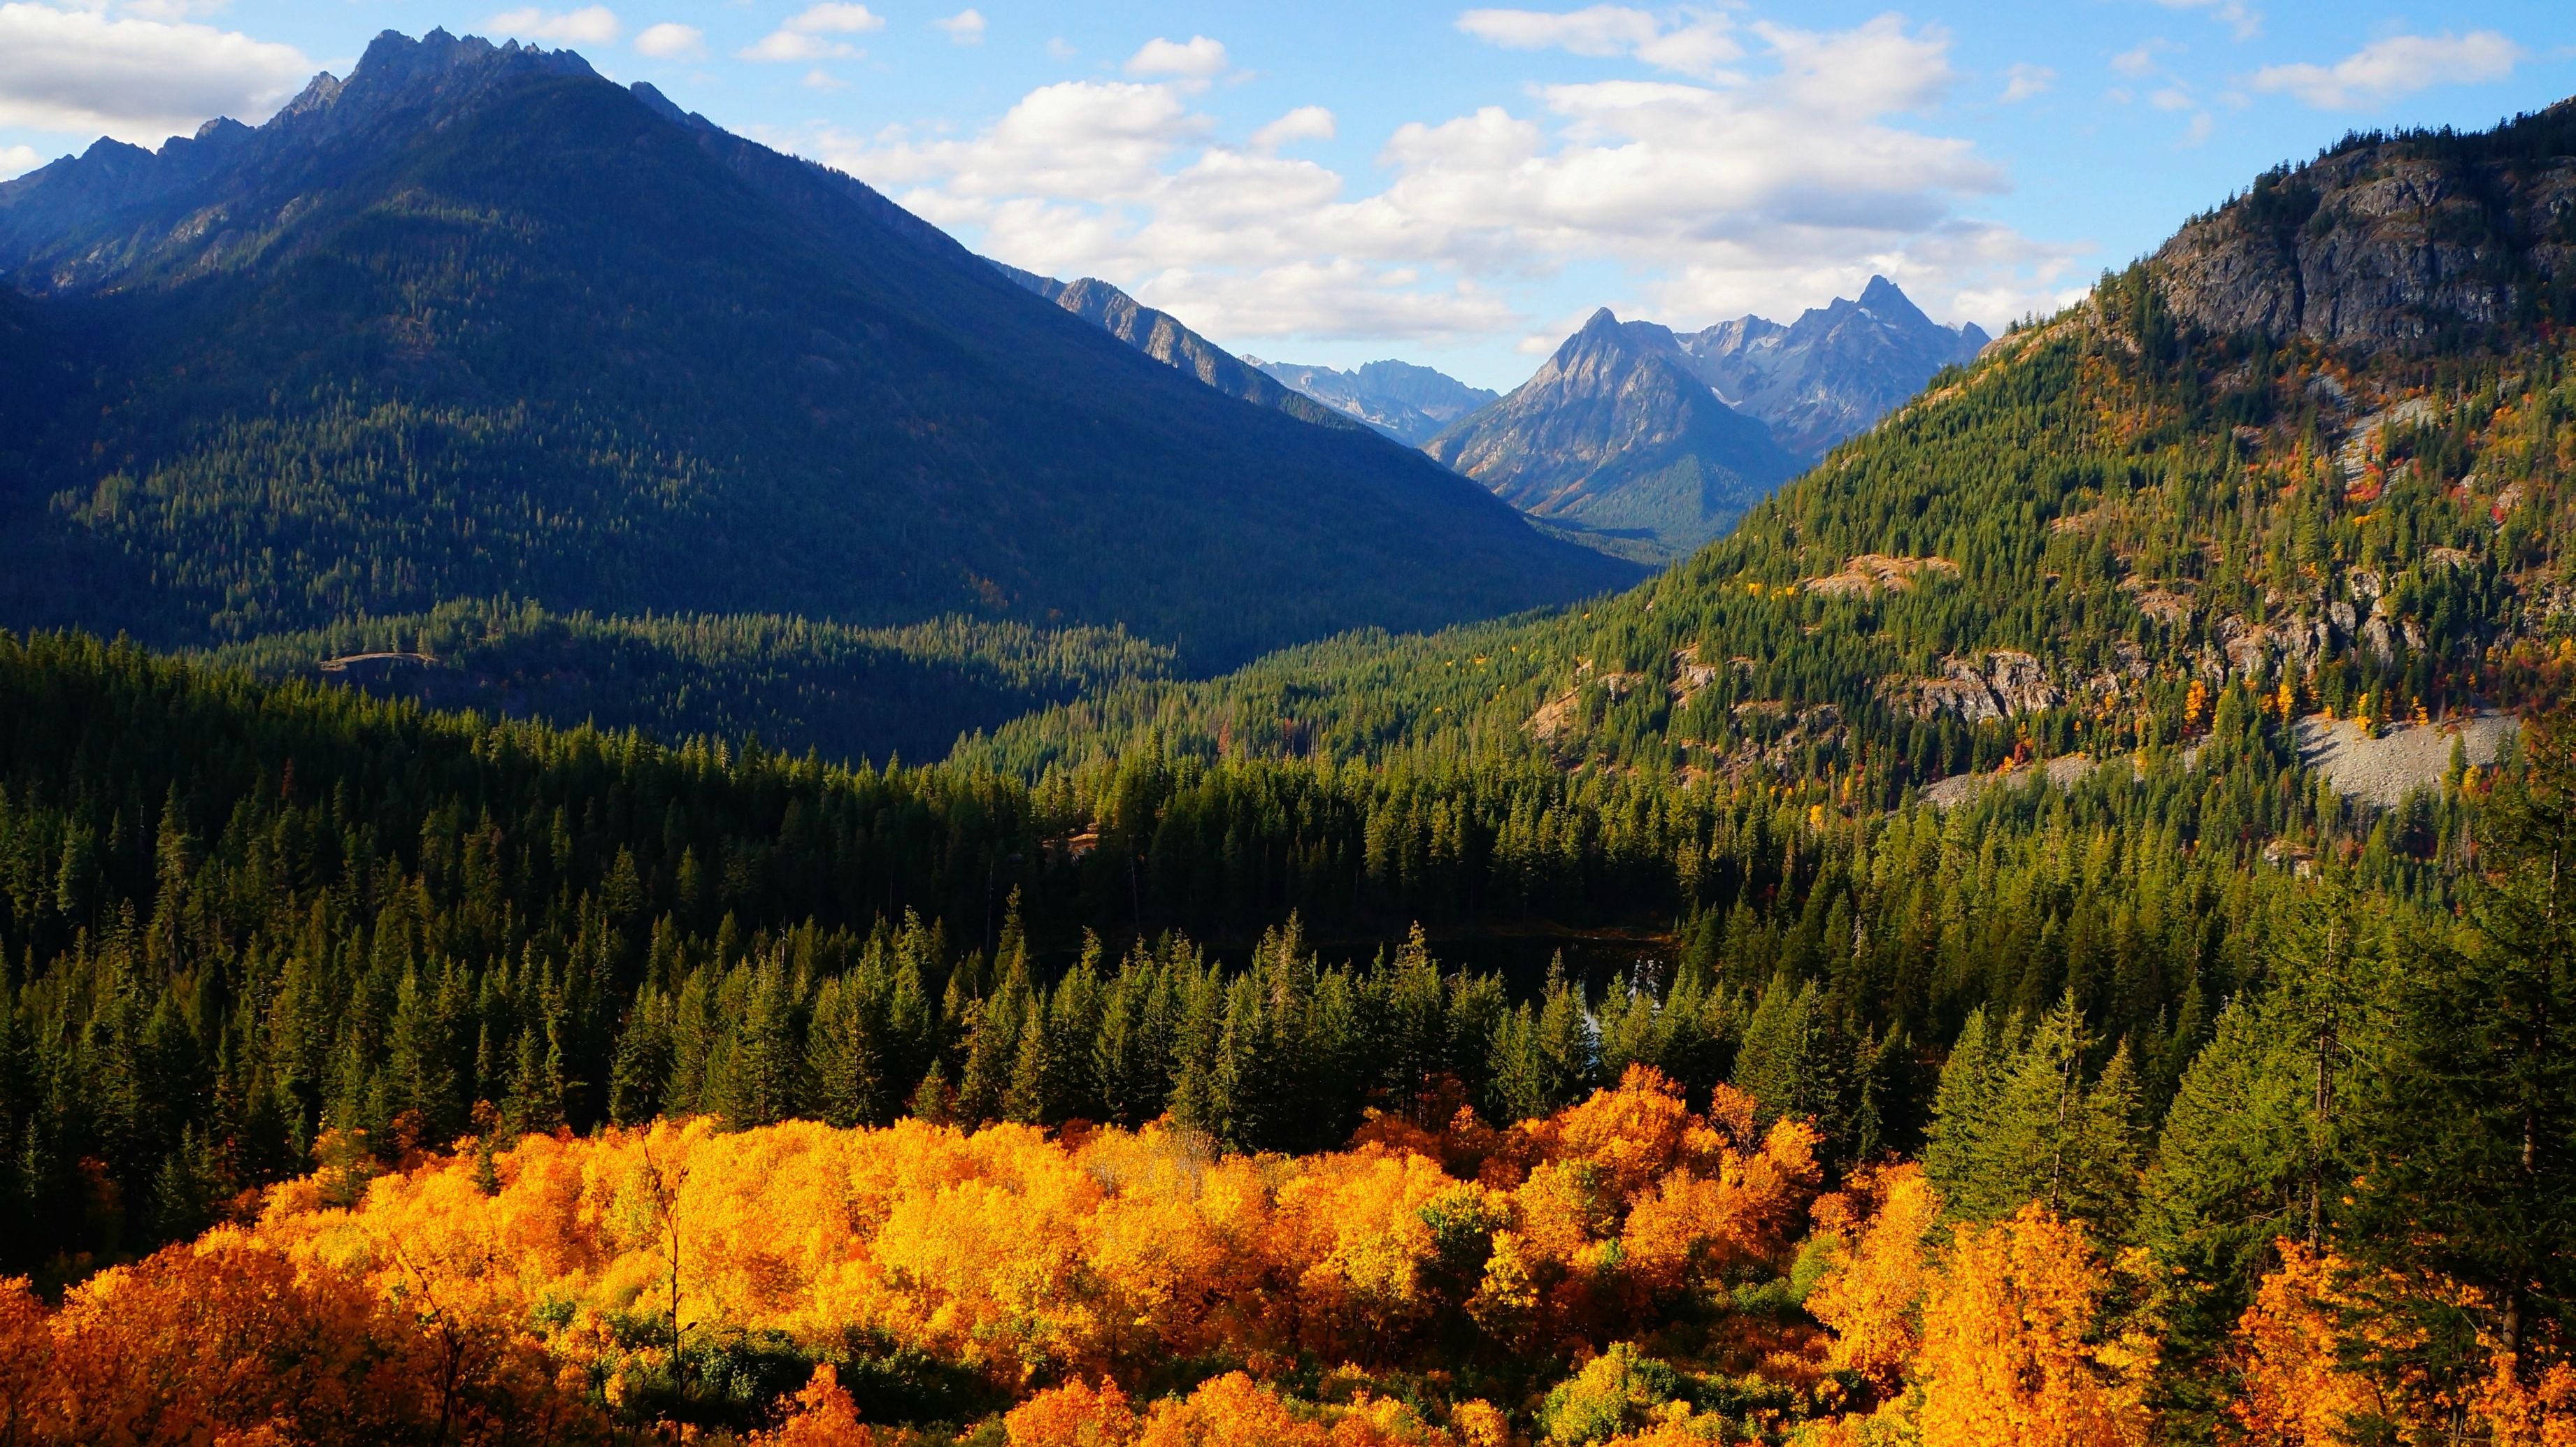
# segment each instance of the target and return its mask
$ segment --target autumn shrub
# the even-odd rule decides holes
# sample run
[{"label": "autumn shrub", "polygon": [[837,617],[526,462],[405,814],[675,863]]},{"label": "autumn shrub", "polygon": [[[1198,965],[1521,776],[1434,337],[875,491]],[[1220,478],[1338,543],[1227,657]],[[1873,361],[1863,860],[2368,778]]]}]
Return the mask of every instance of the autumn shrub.
[{"label": "autumn shrub", "polygon": [[1549,1441],[1562,1444],[1600,1444],[1656,1418],[1681,1395],[1681,1378],[1669,1364],[1641,1354],[1634,1344],[1620,1341],[1585,1364],[1574,1376],[1551,1389],[1538,1413],[1538,1427]]},{"label": "autumn shrub", "polygon": [[2295,1242],[2283,1242],[2280,1267],[2266,1276],[2239,1322],[2233,1343],[2242,1386],[2229,1411],[2234,1424],[2247,1440],[2289,1447],[2323,1447],[2344,1441],[2362,1417],[2375,1415],[2382,1405],[2370,1381],[2344,1361],[2344,1312],[2352,1304],[2340,1284],[2350,1268],[2344,1262]]},{"label": "autumn shrub", "polygon": [[1126,1397],[1114,1382],[1103,1382],[1096,1387],[1079,1379],[1038,1393],[1006,1415],[1005,1423],[1011,1447],[1123,1447],[1134,1440],[1140,1424]]},{"label": "autumn shrub", "polygon": [[72,1291],[48,1323],[50,1364],[25,1414],[28,1440],[65,1443],[259,1441],[299,1444],[572,1442],[604,1437],[606,1425],[562,1381],[558,1364],[535,1343],[440,1302],[434,1288],[382,1295],[361,1279],[329,1267],[300,1266],[244,1232],[220,1227],[196,1244],[167,1248],[142,1262],[102,1272]]}]

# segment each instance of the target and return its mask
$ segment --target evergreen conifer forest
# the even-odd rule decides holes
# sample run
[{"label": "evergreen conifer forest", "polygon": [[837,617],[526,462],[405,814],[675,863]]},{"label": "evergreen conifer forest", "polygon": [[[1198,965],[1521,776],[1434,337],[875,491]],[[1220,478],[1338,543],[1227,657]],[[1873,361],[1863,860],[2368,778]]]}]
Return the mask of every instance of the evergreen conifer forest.
[{"label": "evergreen conifer forest", "polygon": [[[2021,328],[1752,509],[1732,533],[1628,592],[1416,633],[1355,630],[1194,675],[1184,642],[1113,618],[1133,579],[1066,566],[1094,603],[1040,623],[961,610],[771,612],[778,576],[697,612],[608,588],[600,612],[508,592],[531,572],[406,513],[347,512],[365,577],[301,578],[224,500],[380,411],[325,397],[277,432],[199,427],[182,374],[119,406],[212,443],[31,502],[61,535],[10,544],[31,560],[116,544],[119,609],[166,624],[144,642],[63,624],[59,578],[0,641],[0,1444],[710,1443],[788,1447],[1681,1447],[2412,1447],[2576,1444],[2576,500],[2575,208],[2533,240],[2519,196],[2576,147],[2566,106],[2481,134],[2360,134],[2192,223],[2175,245],[2290,247],[2345,223],[2332,174],[2447,166],[2487,178],[2439,234],[2491,252],[2477,283],[2510,303],[2384,344],[2212,324],[2174,247]],[[736,175],[616,91],[551,73],[539,91],[711,188]],[[1309,597],[1248,620],[1180,589],[1155,606],[1224,629],[1233,654],[1345,611]],[[1393,612],[1433,624],[1523,592],[1470,579]],[[1208,429],[1229,415],[1148,363],[1100,348]],[[0,290],[0,340],[64,314]],[[1020,294],[935,273],[1005,322]],[[17,354],[8,365],[75,392],[97,381]],[[312,467],[288,514],[345,503]],[[1495,548],[1535,547],[1472,497]],[[282,341],[240,307],[219,339]],[[1040,308],[1068,355],[1098,341]]]}]

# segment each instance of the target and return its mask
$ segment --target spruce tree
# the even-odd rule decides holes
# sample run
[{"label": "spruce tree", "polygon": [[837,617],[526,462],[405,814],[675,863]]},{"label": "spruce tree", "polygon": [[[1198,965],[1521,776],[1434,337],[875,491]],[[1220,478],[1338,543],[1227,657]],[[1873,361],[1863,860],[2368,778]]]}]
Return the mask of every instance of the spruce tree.
[{"label": "spruce tree", "polygon": [[[976,1125],[1003,1117],[1021,1048],[1021,1038],[1034,1007],[1029,963],[1024,949],[1014,948],[1004,963],[999,983],[992,994],[970,1007],[966,1050],[955,1107],[959,1121]],[[1005,938],[1016,946],[1016,929],[1005,931]]]},{"label": "spruce tree", "polygon": [[857,978],[842,977],[825,980],[818,988],[808,1027],[806,1070],[812,1085],[814,1110],[825,1122],[840,1127],[880,1123],[885,1112],[879,1048],[870,1027]]},{"label": "spruce tree", "polygon": [[649,983],[641,986],[618,1037],[611,1072],[609,1102],[610,1119],[620,1126],[644,1125],[662,1113],[665,1085],[672,1071],[672,1015],[669,999]]},{"label": "spruce tree", "polygon": [[804,1102],[803,1000],[782,952],[772,951],[761,962],[741,969],[741,1009],[732,1031],[726,1113],[729,1126],[748,1127],[770,1124],[799,1114]]},{"label": "spruce tree", "polygon": [[1994,1130],[1998,1108],[2019,1031],[2017,1022],[1994,1024],[1982,1006],[1969,1013],[1941,1071],[1923,1156],[1923,1168],[1953,1213],[1980,1218],[1996,1214],[1986,1192],[1985,1144]]}]

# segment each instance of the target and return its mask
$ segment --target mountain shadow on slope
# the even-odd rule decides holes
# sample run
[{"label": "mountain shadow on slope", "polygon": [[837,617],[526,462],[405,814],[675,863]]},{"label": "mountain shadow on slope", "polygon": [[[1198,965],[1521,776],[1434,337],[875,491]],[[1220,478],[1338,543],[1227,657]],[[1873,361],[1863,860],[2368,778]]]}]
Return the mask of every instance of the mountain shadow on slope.
[{"label": "mountain shadow on slope", "polygon": [[261,128],[216,125],[155,155],[108,142],[0,187],[0,263],[38,321],[77,341],[94,380],[31,425],[23,483],[8,498],[0,602],[10,622],[120,628],[166,641],[216,641],[506,594],[569,611],[791,614],[875,625],[963,612],[1040,624],[1122,625],[1205,667],[1353,625],[1416,628],[1581,596],[1635,573],[1541,535],[1480,488],[1359,430],[1326,428],[1222,396],[1035,296],[857,181],[729,135],[645,88],[618,89],[573,55],[431,35],[380,37],[345,84],[325,78]]}]

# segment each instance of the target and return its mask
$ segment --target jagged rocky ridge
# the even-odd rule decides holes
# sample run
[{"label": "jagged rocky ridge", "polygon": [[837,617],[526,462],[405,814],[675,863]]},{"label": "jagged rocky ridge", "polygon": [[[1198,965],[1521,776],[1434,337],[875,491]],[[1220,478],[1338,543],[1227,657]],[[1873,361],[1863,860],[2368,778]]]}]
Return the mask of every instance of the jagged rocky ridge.
[{"label": "jagged rocky ridge", "polygon": [[1133,348],[1229,396],[1286,413],[1317,425],[1347,429],[1353,424],[1342,412],[1280,384],[1254,365],[1214,345],[1169,314],[1140,304],[1118,287],[1095,278],[1081,278],[1069,283],[997,262],[993,264],[1011,280],[1073,314],[1087,320]]},{"label": "jagged rocky ridge", "polygon": [[1837,299],[1785,326],[1751,315],[1675,338],[1692,371],[1731,405],[1766,422],[1783,447],[1812,458],[1871,425],[1915,393],[1943,367],[1967,363],[1992,339],[1972,322],[1951,328],[1932,321],[1891,281],[1874,275],[1857,300]]},{"label": "jagged rocky ridge", "polygon": [[1583,529],[1596,544],[1629,546],[1665,558],[1690,550],[1721,534],[1747,506],[1838,442],[1872,425],[1945,367],[1970,361],[1989,340],[1977,327],[1934,324],[1885,277],[1873,277],[1860,298],[1810,310],[1786,327],[1751,315],[1685,335],[1644,320],[1622,323],[1604,308],[1522,388],[1457,423],[1426,444],[1426,449],[1536,515]]}]

